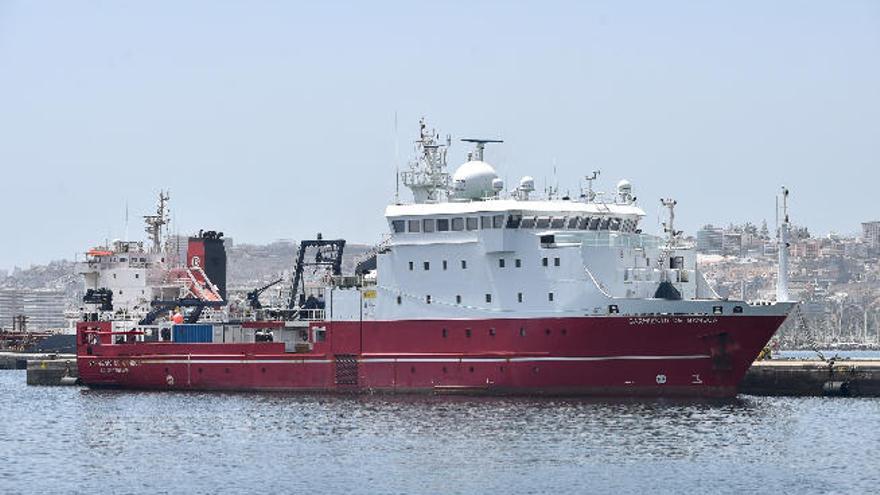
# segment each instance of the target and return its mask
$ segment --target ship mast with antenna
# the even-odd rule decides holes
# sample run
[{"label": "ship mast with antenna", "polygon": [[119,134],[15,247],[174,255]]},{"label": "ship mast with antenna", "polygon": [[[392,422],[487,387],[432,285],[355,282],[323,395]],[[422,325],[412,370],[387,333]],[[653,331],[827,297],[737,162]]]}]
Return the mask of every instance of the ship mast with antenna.
[{"label": "ship mast with antenna", "polygon": [[779,197],[777,197],[777,236],[778,258],[778,272],[776,290],[776,296],[777,302],[786,302],[790,301],[788,276],[789,266],[790,226],[787,204],[787,199],[790,191],[783,185],[781,191],[782,204],[781,207],[782,221],[779,225]]},{"label": "ship mast with antenna", "polygon": [[157,203],[156,215],[145,215],[144,220],[146,225],[145,230],[148,234],[152,243],[151,253],[158,253],[162,251],[162,228],[169,223],[167,203],[170,198],[169,193],[160,191]]},{"label": "ship mast with antenna", "polygon": [[432,129],[429,130],[423,117],[420,121],[420,138],[415,142],[417,159],[410,163],[410,170],[401,172],[400,177],[404,185],[411,189],[416,203],[432,203],[444,200],[449,190],[451,180],[446,168],[446,159],[447,149],[451,143],[451,137],[447,136],[444,144],[440,140],[439,133]]}]

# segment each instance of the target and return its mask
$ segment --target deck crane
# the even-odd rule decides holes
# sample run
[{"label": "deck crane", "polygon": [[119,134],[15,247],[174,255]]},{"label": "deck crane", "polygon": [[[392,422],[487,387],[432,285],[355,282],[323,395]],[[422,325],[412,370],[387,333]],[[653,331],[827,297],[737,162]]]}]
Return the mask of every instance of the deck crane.
[{"label": "deck crane", "polygon": [[282,277],[263,286],[248,292],[246,296],[249,305],[253,310],[258,310],[263,308],[262,304],[259,299],[260,295],[268,289],[280,283],[284,280]]}]

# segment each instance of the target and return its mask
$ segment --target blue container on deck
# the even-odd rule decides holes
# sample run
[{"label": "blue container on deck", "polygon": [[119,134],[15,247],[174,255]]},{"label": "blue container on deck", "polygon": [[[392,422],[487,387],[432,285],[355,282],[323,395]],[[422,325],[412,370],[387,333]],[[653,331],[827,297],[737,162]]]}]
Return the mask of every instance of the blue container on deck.
[{"label": "blue container on deck", "polygon": [[213,338],[213,325],[209,324],[175,324],[172,329],[173,341],[179,343],[211,343]]}]

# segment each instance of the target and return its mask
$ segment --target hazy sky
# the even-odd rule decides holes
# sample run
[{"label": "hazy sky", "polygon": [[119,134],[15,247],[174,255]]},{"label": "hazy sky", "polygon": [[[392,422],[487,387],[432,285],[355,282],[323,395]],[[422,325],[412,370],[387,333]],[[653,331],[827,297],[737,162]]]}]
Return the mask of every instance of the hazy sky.
[{"label": "hazy sky", "polygon": [[[646,231],[656,230],[660,196],[678,198],[677,218],[689,233],[705,223],[774,220],[774,195],[781,183],[792,187],[793,219],[817,232],[855,232],[861,221],[880,217],[880,1],[775,2],[373,2],[18,2],[0,0],[0,228],[0,269],[70,257],[107,238],[123,237],[126,201],[131,212],[130,237],[142,237],[140,216],[152,208],[157,190],[170,188],[177,227],[182,234],[204,227],[222,230],[240,242],[307,237],[318,233],[371,243],[387,228],[381,214],[394,193],[395,111],[402,161],[410,157],[420,115],[454,138],[474,136],[502,137],[506,143],[489,147],[486,156],[511,187],[524,174],[534,175],[539,189],[552,179],[555,162],[560,189],[577,191],[579,178],[595,168],[602,169],[600,189],[610,190],[620,177],[629,178],[647,214]],[[456,143],[449,154],[451,168],[464,161],[467,147]]]}]

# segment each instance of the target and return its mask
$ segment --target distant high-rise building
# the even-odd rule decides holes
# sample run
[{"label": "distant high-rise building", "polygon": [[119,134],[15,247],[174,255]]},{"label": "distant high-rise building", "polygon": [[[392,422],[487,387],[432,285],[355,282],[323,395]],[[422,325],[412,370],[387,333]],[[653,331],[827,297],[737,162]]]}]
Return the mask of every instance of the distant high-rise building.
[{"label": "distant high-rise building", "polygon": [[697,241],[696,248],[698,252],[706,254],[721,254],[723,250],[723,229],[714,227],[710,224],[705,226],[697,231]]},{"label": "distant high-rise building", "polygon": [[875,254],[880,252],[880,221],[862,222],[863,239],[870,253]]},{"label": "distant high-rise building", "polygon": [[32,330],[50,330],[63,329],[66,325],[64,314],[65,304],[65,294],[62,290],[40,289],[0,289],[0,327],[6,330],[11,330],[13,326],[13,318],[23,315],[27,317],[27,329]]}]

